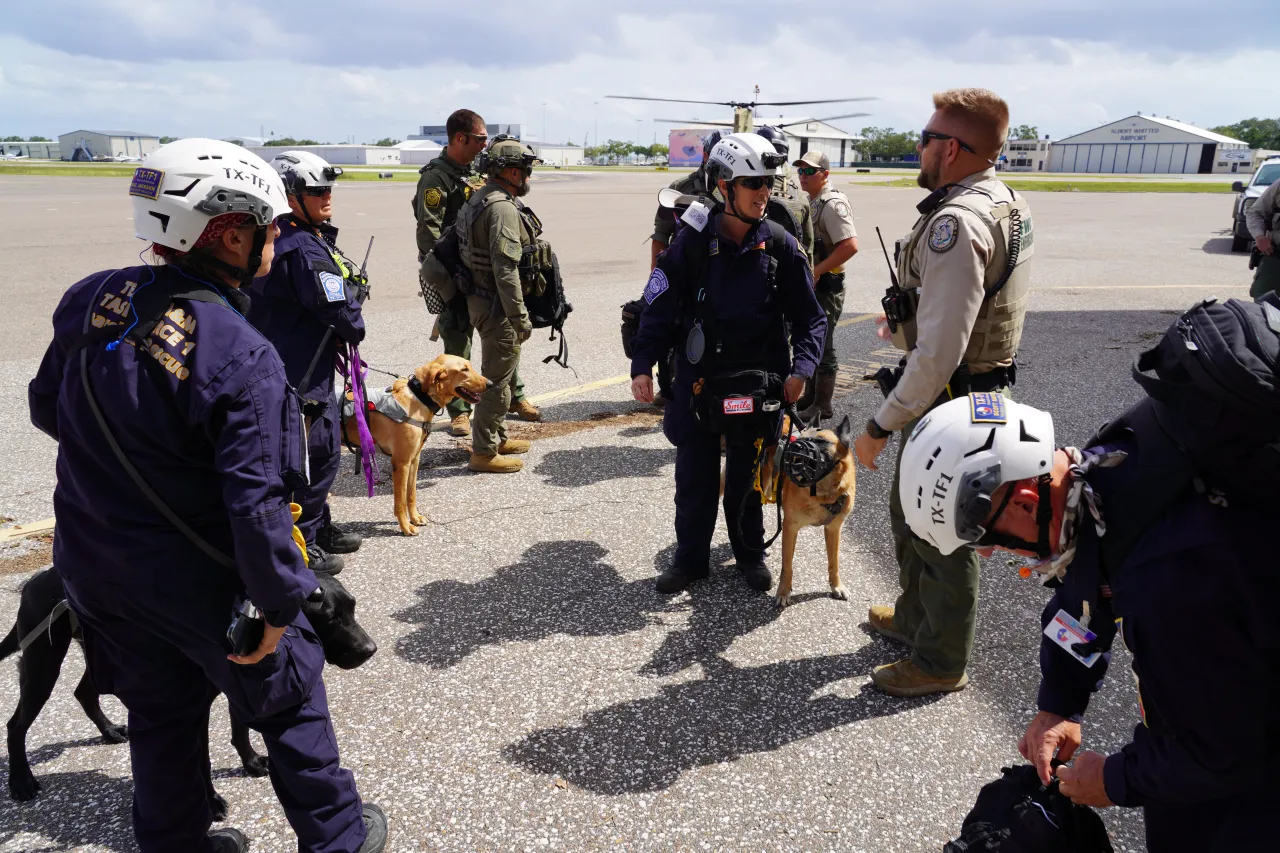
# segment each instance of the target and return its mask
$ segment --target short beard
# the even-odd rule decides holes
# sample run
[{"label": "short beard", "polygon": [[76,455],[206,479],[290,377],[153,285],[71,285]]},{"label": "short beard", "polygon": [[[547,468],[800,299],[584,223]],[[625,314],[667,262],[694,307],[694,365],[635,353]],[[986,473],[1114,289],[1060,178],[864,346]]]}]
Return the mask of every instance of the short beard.
[{"label": "short beard", "polygon": [[939,176],[935,170],[928,170],[922,165],[921,169],[917,176],[917,184],[921,187],[932,191],[937,188]]},{"label": "short beard", "polygon": [[522,177],[520,183],[517,185],[515,195],[519,197],[527,196],[531,189],[528,175]]}]

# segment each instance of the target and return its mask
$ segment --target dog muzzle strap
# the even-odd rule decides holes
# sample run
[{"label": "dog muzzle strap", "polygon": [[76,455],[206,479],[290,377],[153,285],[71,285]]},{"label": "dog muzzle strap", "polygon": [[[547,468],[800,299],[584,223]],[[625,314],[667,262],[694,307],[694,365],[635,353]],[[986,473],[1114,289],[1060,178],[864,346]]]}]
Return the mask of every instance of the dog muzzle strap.
[{"label": "dog muzzle strap", "polygon": [[782,453],[782,468],[787,477],[798,486],[810,489],[810,496],[816,496],[816,485],[835,468],[836,460],[830,451],[828,441],[803,436],[790,441]]}]

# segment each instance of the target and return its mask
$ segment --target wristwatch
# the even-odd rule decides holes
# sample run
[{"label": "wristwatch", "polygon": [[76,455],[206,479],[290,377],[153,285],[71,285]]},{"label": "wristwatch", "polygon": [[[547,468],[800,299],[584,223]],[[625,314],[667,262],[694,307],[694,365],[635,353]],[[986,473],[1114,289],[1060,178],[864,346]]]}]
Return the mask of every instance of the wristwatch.
[{"label": "wristwatch", "polygon": [[892,435],[892,431],[883,429],[876,421],[874,417],[871,417],[866,424],[866,432],[874,439],[879,440],[888,438]]}]

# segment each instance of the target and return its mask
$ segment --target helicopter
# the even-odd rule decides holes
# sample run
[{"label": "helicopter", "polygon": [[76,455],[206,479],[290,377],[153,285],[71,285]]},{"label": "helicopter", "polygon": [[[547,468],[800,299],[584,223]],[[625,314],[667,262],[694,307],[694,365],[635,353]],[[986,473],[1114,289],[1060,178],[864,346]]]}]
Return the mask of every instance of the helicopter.
[{"label": "helicopter", "polygon": [[[711,101],[619,95],[607,95],[606,98],[646,101],[715,105],[732,107],[734,111],[733,122],[715,121],[690,121],[671,119],[654,119],[664,123],[687,124],[693,123],[716,126],[732,127],[734,133],[752,133],[755,125],[755,109],[760,106],[791,106],[815,104],[844,103],[859,101],[876,100],[874,96],[813,100],[777,102],[758,102],[760,88],[757,84],[754,88],[754,98],[751,102],[729,101]],[[862,112],[857,112],[818,119],[806,119],[805,121],[826,121],[870,115]],[[798,124],[804,122],[791,122],[787,124]],[[787,125],[776,125],[782,127]]]}]

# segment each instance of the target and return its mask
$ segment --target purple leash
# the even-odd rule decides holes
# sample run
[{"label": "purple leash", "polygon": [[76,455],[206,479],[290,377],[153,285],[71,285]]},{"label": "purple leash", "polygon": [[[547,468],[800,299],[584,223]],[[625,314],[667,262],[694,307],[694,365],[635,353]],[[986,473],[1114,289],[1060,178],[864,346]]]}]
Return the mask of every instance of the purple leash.
[{"label": "purple leash", "polygon": [[373,498],[375,491],[375,485],[379,480],[374,441],[368,425],[364,382],[366,373],[365,366],[360,357],[357,345],[350,343],[345,343],[345,350],[339,350],[338,368],[352,389],[355,416],[359,432],[361,465],[367,482],[368,497]]}]

